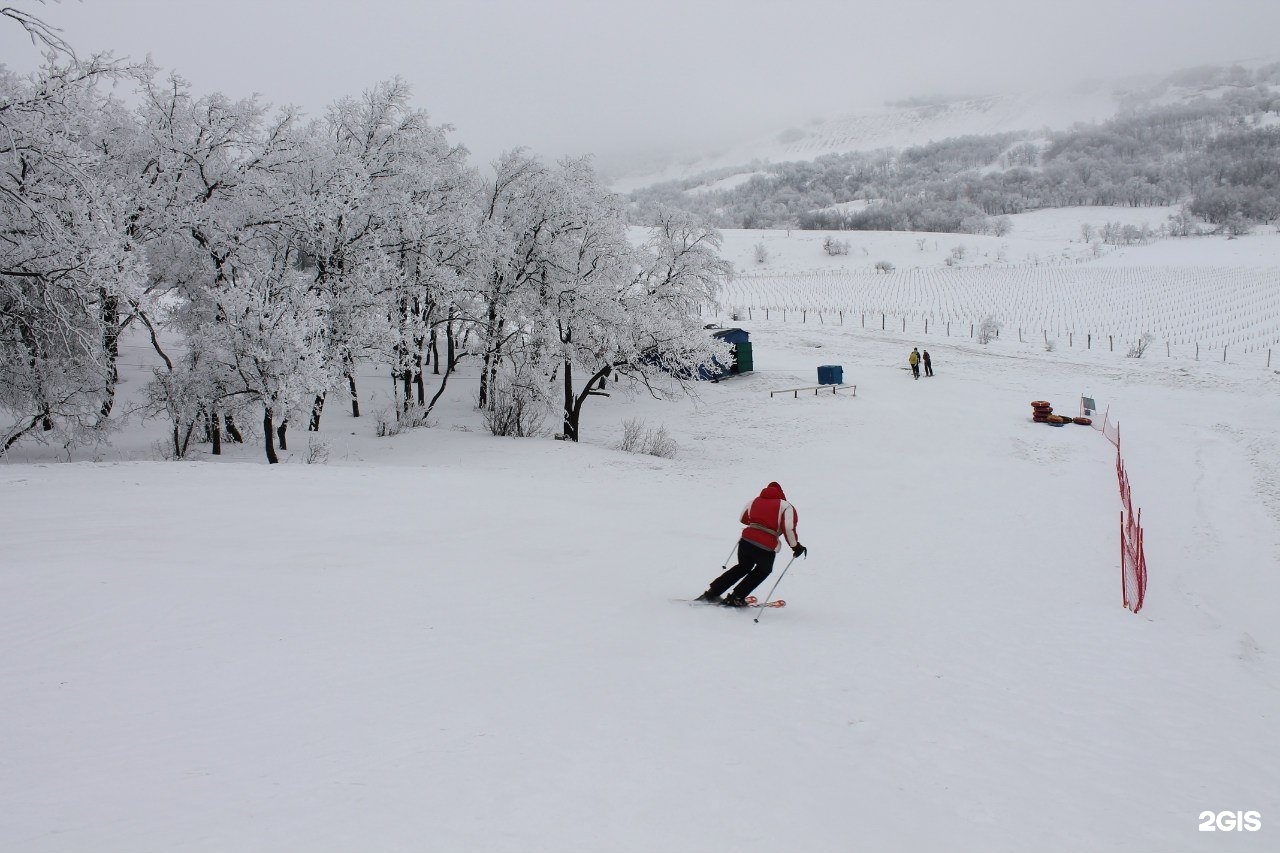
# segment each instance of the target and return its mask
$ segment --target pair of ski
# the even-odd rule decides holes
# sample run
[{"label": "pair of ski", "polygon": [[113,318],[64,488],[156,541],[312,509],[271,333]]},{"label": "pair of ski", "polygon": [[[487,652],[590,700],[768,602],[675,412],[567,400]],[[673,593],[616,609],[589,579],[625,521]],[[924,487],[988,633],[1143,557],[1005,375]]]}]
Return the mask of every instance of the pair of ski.
[{"label": "pair of ski", "polygon": [[[727,609],[742,609],[779,608],[787,606],[785,600],[779,599],[771,600],[767,602],[761,602],[755,595],[751,595],[746,598],[746,607],[735,608],[724,605]],[[704,604],[711,605],[717,603],[700,600],[678,599],[680,601],[686,602],[690,604]]]}]

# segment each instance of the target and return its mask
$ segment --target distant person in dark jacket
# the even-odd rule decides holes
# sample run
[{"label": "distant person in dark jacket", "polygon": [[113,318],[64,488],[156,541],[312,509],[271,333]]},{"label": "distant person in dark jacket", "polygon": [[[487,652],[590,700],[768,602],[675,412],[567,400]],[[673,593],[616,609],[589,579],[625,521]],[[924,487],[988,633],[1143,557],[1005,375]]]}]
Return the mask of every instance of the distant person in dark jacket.
[{"label": "distant person in dark jacket", "polygon": [[[780,485],[771,481],[743,511],[739,522],[745,525],[738,547],[738,563],[713,580],[707,590],[697,600],[729,606],[742,607],[747,605],[746,597],[771,574],[776,554],[784,538],[795,558],[807,553],[807,549],[799,542],[797,534],[798,514],[794,506],[787,501]],[[722,600],[720,596],[736,583],[733,592]]]},{"label": "distant person in dark jacket", "polygon": [[926,349],[922,354],[922,360],[924,368],[925,376],[928,377],[934,376],[932,371],[930,355]]},{"label": "distant person in dark jacket", "polygon": [[921,357],[918,348],[913,348],[913,349],[908,359],[914,378],[918,380],[920,377],[920,359]]}]

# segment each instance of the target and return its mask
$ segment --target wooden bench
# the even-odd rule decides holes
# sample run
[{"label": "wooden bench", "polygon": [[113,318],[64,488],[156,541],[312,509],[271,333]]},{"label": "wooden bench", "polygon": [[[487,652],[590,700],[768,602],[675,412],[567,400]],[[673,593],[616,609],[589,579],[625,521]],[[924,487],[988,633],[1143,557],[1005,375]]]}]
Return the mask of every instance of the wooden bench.
[{"label": "wooden bench", "polygon": [[783,389],[769,392],[771,398],[777,394],[793,393],[793,398],[798,398],[799,391],[813,391],[815,396],[825,389],[830,389],[833,395],[842,390],[848,390],[856,397],[856,385],[844,384],[837,385],[824,385],[806,386],[798,388],[788,389]]}]

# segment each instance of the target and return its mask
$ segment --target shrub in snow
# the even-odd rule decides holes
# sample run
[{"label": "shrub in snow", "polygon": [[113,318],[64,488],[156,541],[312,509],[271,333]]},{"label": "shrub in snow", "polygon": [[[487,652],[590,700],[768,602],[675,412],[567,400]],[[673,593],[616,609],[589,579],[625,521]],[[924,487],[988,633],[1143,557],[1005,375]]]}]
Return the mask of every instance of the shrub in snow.
[{"label": "shrub in snow", "polygon": [[329,458],[330,447],[328,442],[319,439],[313,436],[309,436],[307,449],[305,457],[306,464],[326,464]]},{"label": "shrub in snow", "polygon": [[678,446],[662,424],[651,429],[643,419],[632,418],[623,422],[623,437],[618,445],[618,449],[630,453],[651,455],[663,458],[674,458],[678,450]]},{"label": "shrub in snow", "polygon": [[992,315],[986,315],[979,324],[977,329],[976,336],[977,342],[981,344],[986,344],[996,337],[1002,325],[1000,321]]},{"label": "shrub in snow", "polygon": [[895,267],[892,262],[886,260],[876,261],[875,270],[878,272],[888,273],[894,271]]},{"label": "shrub in snow", "polygon": [[850,242],[838,240],[829,235],[824,240],[822,245],[824,250],[829,256],[848,255],[850,248]]},{"label": "shrub in snow", "polygon": [[545,407],[525,395],[500,392],[495,397],[491,406],[484,413],[485,424],[494,436],[533,437],[544,433]]},{"label": "shrub in snow", "polygon": [[1128,351],[1126,355],[1130,358],[1141,358],[1151,343],[1154,339],[1154,335],[1146,331]]},{"label": "shrub in snow", "polygon": [[767,249],[763,243],[756,243],[753,248],[755,263],[762,264],[767,262],[769,258]]},{"label": "shrub in snow", "polygon": [[527,363],[507,364],[496,374],[484,412],[485,424],[494,436],[532,437],[545,434],[544,424],[550,405],[546,395],[547,391],[536,374],[534,365]]},{"label": "shrub in snow", "polygon": [[426,409],[415,405],[404,411],[400,411],[396,406],[388,406],[374,413],[375,423],[375,436],[380,437],[394,436],[411,429],[429,426]]}]

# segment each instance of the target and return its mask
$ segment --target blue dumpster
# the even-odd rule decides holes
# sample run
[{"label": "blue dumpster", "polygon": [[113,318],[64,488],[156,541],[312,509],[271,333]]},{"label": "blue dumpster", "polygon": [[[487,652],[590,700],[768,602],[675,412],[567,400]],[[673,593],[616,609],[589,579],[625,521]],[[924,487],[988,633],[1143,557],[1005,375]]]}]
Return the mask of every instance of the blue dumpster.
[{"label": "blue dumpster", "polygon": [[838,385],[843,384],[843,368],[839,365],[826,365],[817,367],[818,373],[818,384],[823,385]]}]

